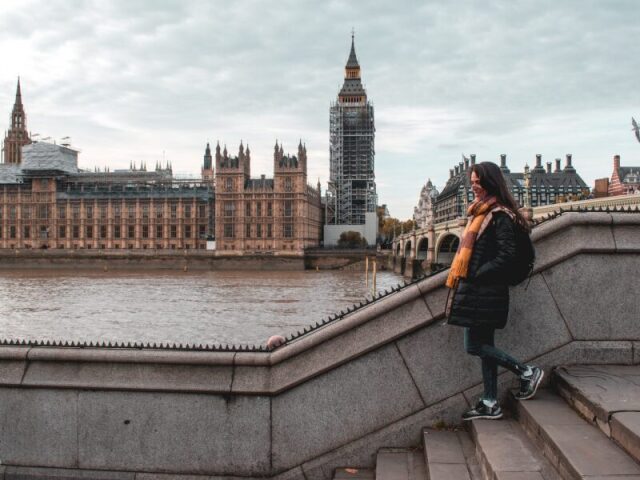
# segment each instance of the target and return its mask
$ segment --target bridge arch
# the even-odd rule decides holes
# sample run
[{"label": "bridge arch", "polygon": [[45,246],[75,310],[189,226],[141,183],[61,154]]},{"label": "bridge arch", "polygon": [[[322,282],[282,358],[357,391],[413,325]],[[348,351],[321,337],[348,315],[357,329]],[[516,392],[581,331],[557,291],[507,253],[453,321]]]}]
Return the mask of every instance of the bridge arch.
[{"label": "bridge arch", "polygon": [[421,261],[426,259],[427,257],[429,245],[429,241],[427,237],[426,236],[417,240],[417,253],[416,258]]},{"label": "bridge arch", "polygon": [[412,257],[411,253],[412,247],[412,242],[411,240],[407,240],[404,245],[404,252],[403,250],[404,255],[402,255],[406,258],[408,258]]},{"label": "bridge arch", "polygon": [[449,266],[451,264],[459,245],[460,240],[458,236],[452,233],[444,233],[439,239],[436,251],[436,263]]}]

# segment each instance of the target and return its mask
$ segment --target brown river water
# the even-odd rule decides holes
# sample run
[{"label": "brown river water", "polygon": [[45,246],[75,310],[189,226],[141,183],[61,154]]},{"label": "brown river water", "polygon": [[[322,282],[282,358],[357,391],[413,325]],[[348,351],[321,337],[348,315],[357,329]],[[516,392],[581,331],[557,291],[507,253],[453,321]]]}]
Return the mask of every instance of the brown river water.
[{"label": "brown river water", "polygon": [[[368,292],[363,272],[331,271],[248,271],[166,272],[150,271],[92,272],[54,269],[56,270],[37,270],[0,271],[0,339],[177,343],[216,344],[263,344],[270,335],[292,333],[364,299]],[[402,277],[383,270],[377,277],[378,291],[401,283]]]}]

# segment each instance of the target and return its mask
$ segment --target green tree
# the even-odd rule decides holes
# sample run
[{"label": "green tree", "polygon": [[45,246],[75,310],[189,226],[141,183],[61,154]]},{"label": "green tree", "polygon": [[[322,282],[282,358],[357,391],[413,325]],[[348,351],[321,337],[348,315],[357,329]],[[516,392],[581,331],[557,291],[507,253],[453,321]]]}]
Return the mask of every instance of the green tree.
[{"label": "green tree", "polygon": [[362,238],[361,233],[354,231],[347,231],[340,234],[338,242],[338,246],[342,248],[363,248],[367,247],[367,243],[366,239]]}]

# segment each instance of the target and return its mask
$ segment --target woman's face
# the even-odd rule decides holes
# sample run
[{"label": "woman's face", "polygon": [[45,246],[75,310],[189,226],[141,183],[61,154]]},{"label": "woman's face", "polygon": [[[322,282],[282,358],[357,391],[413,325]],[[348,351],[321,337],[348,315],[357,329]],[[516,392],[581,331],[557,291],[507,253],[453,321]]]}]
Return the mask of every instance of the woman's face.
[{"label": "woman's face", "polygon": [[480,184],[480,180],[475,171],[473,171],[470,178],[471,184],[471,188],[475,196],[475,200],[483,199],[487,192]]}]

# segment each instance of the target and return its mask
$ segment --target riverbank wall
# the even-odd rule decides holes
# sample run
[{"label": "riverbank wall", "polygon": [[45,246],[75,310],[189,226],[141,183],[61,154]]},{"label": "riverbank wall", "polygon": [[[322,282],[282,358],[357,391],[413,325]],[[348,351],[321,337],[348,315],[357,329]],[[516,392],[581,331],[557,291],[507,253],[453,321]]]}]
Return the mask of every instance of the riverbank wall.
[{"label": "riverbank wall", "polygon": [[[0,249],[0,269],[41,269],[70,268],[107,270],[148,269],[181,270],[274,270],[279,271],[313,269],[322,270],[338,269],[363,261],[366,256],[375,256],[377,252],[365,250],[328,250],[316,249],[300,254],[273,254],[224,255],[217,252],[198,250],[179,251],[171,250],[72,250]],[[387,264],[385,260],[378,263]]]},{"label": "riverbank wall", "polygon": [[[463,353],[463,329],[445,325],[446,271],[412,282],[309,327],[273,351],[260,346],[253,348],[145,348],[137,346],[114,348],[38,344],[24,345],[0,343],[0,412],[0,455],[4,479],[68,479],[187,480],[201,474],[211,480],[229,479],[330,480],[337,466],[373,467],[379,448],[419,446],[425,426],[459,423],[460,414],[474,402],[483,389],[479,360]],[[511,288],[510,319],[506,328],[497,333],[497,344],[520,359],[550,369],[558,365],[590,363],[640,364],[640,327],[635,287],[640,266],[640,213],[568,213],[537,226],[532,234],[538,257],[530,283]],[[501,394],[518,381],[511,373],[501,372],[499,380]]]}]

